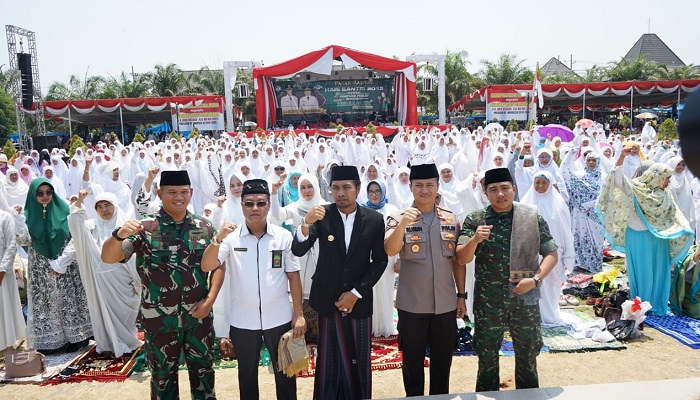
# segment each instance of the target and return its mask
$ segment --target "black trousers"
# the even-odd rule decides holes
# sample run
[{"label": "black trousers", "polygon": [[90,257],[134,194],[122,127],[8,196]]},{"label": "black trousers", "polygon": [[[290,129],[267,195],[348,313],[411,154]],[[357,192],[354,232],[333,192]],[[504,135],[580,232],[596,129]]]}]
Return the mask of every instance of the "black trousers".
[{"label": "black trousers", "polygon": [[297,399],[296,390],[296,377],[288,378],[284,372],[277,371],[278,355],[278,346],[281,336],[292,328],[290,322],[277,327],[265,330],[248,330],[231,327],[230,336],[238,362],[238,376],[240,399],[245,400],[259,400],[258,369],[263,339],[269,352],[272,365],[275,371],[276,396],[278,400],[293,400]]},{"label": "black trousers", "polygon": [[403,352],[403,365],[402,370],[404,386],[407,397],[424,395],[425,378],[424,373],[424,361],[426,345],[430,345],[430,382],[429,395],[449,394],[449,381],[453,354],[456,344],[457,327],[456,320],[456,310],[441,314],[419,314],[398,310],[399,349]]}]

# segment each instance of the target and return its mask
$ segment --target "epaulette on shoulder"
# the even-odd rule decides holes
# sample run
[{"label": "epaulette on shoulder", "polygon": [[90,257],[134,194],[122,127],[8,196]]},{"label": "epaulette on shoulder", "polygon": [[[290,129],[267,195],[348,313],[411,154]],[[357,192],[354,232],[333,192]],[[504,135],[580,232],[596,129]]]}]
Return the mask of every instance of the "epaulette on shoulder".
[{"label": "epaulette on shoulder", "polygon": [[454,212],[450,210],[443,207],[437,206],[435,207],[441,210],[441,212],[446,213],[444,212],[448,213],[455,214]]}]

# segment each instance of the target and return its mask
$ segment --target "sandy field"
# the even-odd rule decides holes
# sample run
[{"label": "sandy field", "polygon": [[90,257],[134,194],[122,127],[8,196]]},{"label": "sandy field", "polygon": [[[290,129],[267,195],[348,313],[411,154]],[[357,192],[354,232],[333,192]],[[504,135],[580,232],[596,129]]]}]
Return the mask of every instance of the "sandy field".
[{"label": "sandy field", "polygon": [[[700,350],[695,350],[654,329],[645,327],[643,338],[627,343],[628,349],[580,353],[543,353],[538,358],[538,367],[541,387],[624,382],[700,377]],[[6,400],[13,399],[108,399],[112,397],[122,400],[149,398],[148,374],[137,374],[122,383],[76,383],[53,386],[15,385],[0,385],[0,399]],[[474,392],[477,368],[477,357],[473,356],[454,357],[451,375],[450,393]],[[373,398],[404,397],[401,369],[373,372]],[[216,371],[216,389],[218,399],[238,399],[237,369],[225,369]],[[501,357],[501,379],[504,390],[514,389],[514,357]],[[274,380],[268,369],[261,367],[259,371],[261,399],[274,399]],[[299,399],[310,399],[313,391],[313,378],[302,378],[297,380]],[[186,371],[180,371],[180,394],[183,399],[190,398]],[[426,368],[426,391],[427,395],[428,372]]]}]

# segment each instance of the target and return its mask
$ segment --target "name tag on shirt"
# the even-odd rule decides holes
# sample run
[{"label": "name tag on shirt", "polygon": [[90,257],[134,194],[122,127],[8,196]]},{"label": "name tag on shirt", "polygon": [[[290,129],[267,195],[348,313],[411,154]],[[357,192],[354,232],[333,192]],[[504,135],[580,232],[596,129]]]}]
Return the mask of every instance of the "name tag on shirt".
[{"label": "name tag on shirt", "polygon": [[272,253],[272,268],[281,268],[282,266],[282,250],[273,250]]},{"label": "name tag on shirt", "polygon": [[247,252],[247,248],[244,248],[238,247],[233,249],[234,251]]}]

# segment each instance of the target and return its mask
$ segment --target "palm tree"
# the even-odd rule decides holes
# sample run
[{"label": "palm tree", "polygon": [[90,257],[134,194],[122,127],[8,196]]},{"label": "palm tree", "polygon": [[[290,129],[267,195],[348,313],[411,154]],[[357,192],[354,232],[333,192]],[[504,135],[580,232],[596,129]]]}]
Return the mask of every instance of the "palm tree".
[{"label": "palm tree", "polygon": [[479,73],[486,84],[519,84],[530,83],[534,81],[534,76],[533,72],[523,66],[524,60],[519,60],[515,54],[502,54],[497,61],[481,60],[484,69]]},{"label": "palm tree", "polygon": [[591,82],[600,82],[605,80],[606,74],[606,67],[600,67],[597,65],[593,65],[592,67],[587,69],[584,74],[581,78],[582,82],[588,83]]},{"label": "palm tree", "polygon": [[223,70],[213,70],[206,66],[204,66],[198,71],[200,72],[191,75],[190,80],[193,85],[193,89],[199,94],[206,95],[223,95],[225,91]]},{"label": "palm tree", "polygon": [[151,80],[150,73],[132,75],[131,80],[125,72],[122,72],[119,78],[110,77],[105,86],[103,93],[103,98],[136,98],[148,96],[150,87],[149,81]]},{"label": "palm tree", "polygon": [[609,81],[648,81],[661,79],[669,72],[665,65],[656,63],[656,62],[647,60],[645,55],[642,54],[634,60],[623,59],[618,63],[610,63],[610,67],[606,74]]},{"label": "palm tree", "polygon": [[663,79],[671,80],[700,79],[700,66],[691,64],[689,65],[679,66],[669,70],[664,74]]},{"label": "palm tree", "polygon": [[451,104],[459,100],[466,95],[476,89],[479,89],[472,86],[473,80],[471,74],[467,71],[466,66],[467,63],[462,56],[462,52],[450,52],[447,50],[445,57],[445,68],[446,90],[446,103]]},{"label": "palm tree", "polygon": [[188,83],[182,70],[175,63],[171,63],[164,66],[161,64],[156,65],[150,79],[152,87],[150,88],[153,95],[162,97],[175,96],[182,94],[188,89]]},{"label": "palm tree", "polygon": [[60,82],[54,82],[50,86],[46,96],[46,100],[75,100],[96,99],[101,97],[105,84],[105,79],[100,76],[87,76],[83,79],[74,74],[70,76],[68,84]]},{"label": "palm tree", "polygon": [[13,80],[18,78],[19,70],[7,70],[3,71],[4,64],[0,66],[0,89],[3,89],[7,94],[11,93],[11,87]]}]

